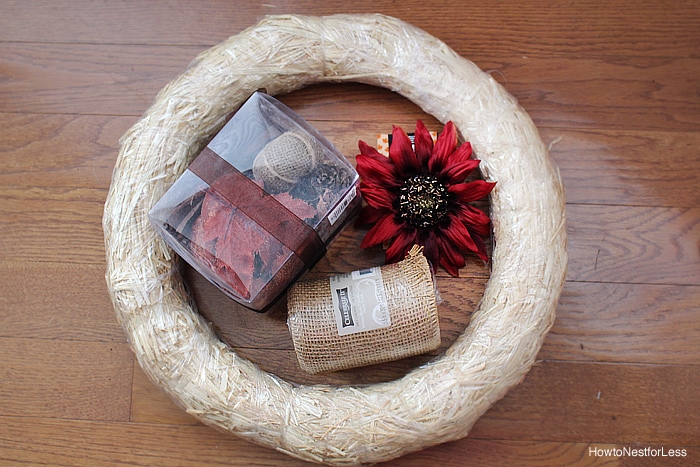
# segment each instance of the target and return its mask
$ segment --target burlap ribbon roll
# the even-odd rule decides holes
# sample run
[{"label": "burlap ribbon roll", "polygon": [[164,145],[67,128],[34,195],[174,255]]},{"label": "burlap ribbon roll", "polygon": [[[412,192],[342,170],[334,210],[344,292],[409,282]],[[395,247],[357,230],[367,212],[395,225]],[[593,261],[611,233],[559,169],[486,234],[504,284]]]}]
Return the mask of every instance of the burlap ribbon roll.
[{"label": "burlap ribbon roll", "polygon": [[429,265],[422,253],[422,248],[414,246],[404,261],[380,267],[384,294],[388,306],[390,326],[346,335],[340,335],[329,278],[296,283],[288,292],[288,322],[298,360],[301,368],[310,373],[316,373],[339,370],[384,362],[421,354],[436,349],[441,343],[434,284]]}]

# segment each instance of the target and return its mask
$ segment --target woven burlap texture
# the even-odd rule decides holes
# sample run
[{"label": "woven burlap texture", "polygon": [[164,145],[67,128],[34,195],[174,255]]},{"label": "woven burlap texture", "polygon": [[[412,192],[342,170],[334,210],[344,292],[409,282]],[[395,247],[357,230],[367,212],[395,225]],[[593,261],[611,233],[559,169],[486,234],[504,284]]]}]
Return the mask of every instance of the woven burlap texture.
[{"label": "woven burlap texture", "polygon": [[414,247],[403,261],[381,267],[381,275],[390,318],[390,326],[347,335],[339,335],[331,293],[330,282],[328,278],[300,282],[293,285],[288,293],[288,324],[292,337],[297,358],[302,369],[310,373],[318,373],[345,369],[380,363],[417,355],[436,349],[440,344],[440,332],[435,290],[430,267],[420,248]]},{"label": "woven burlap texture", "polygon": [[279,192],[289,189],[303,177],[312,171],[323,158],[323,148],[309,136],[296,132],[289,131],[282,134],[271,141],[262,149],[253,161],[253,174],[255,179],[262,181],[267,189],[275,192]]}]

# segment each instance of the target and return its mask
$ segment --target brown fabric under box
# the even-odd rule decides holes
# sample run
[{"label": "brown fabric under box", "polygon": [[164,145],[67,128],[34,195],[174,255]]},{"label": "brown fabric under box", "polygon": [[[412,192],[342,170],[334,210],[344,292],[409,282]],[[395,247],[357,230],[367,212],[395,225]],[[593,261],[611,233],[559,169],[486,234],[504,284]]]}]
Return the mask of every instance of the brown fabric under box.
[{"label": "brown fabric under box", "polygon": [[318,373],[345,369],[390,361],[421,354],[438,348],[441,340],[434,285],[429,265],[419,247],[414,247],[402,262],[380,267],[390,319],[390,326],[347,335],[340,335],[333,303],[329,278],[296,283],[288,292],[288,322],[298,360],[302,369],[310,373]]}]

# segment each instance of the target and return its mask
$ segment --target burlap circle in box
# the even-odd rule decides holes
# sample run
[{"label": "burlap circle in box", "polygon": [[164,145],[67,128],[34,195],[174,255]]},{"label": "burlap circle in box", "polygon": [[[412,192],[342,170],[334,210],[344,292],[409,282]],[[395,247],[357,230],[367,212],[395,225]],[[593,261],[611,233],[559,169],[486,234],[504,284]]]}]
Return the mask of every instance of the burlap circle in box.
[{"label": "burlap circle in box", "polygon": [[[553,320],[566,269],[564,196],[560,178],[529,116],[492,77],[427,33],[397,19],[378,15],[319,17],[273,16],[205,52],[181,75],[160,92],[155,103],[123,138],[104,212],[108,287],[116,312],[142,368],[151,379],[199,420],[299,458],[336,465],[378,462],[465,436],[480,415],[525,377]],[[389,88],[410,99],[441,121],[453,120],[462,135],[472,143],[485,177],[498,182],[490,198],[496,244],[492,259],[492,272],[483,297],[463,335],[440,358],[392,382],[361,387],[296,386],[262,370],[223,344],[193,306],[174,267],[176,259],[148,222],[147,212],[182,172],[207,139],[222,126],[226,115],[262,86],[272,94],[288,92],[315,82],[356,81]]]},{"label": "burlap circle in box", "polygon": [[253,175],[256,180],[262,181],[267,191],[279,192],[290,189],[304,176],[310,173],[323,158],[323,150],[320,145],[307,136],[297,132],[290,131],[282,134],[267,144],[254,159],[253,166]]},{"label": "burlap circle in box", "polygon": [[414,245],[405,259],[397,263],[386,265],[380,268],[389,317],[390,326],[340,336],[334,308],[329,278],[298,282],[291,287],[288,293],[288,323],[300,367],[310,373],[328,372],[385,362],[422,354],[440,347],[441,339],[434,284],[429,264],[419,247]]}]

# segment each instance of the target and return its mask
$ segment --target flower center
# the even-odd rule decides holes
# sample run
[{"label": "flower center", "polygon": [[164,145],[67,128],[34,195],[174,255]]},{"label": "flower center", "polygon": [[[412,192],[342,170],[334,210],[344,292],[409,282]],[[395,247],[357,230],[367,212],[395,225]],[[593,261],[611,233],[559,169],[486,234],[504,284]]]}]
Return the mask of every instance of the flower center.
[{"label": "flower center", "polygon": [[423,228],[434,225],[444,217],[448,211],[448,193],[446,187],[441,183],[433,175],[418,175],[407,179],[399,190],[398,201],[399,205],[398,209],[400,217],[416,227]]}]

